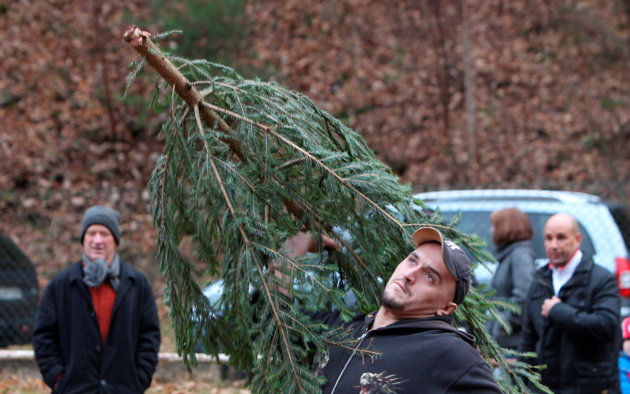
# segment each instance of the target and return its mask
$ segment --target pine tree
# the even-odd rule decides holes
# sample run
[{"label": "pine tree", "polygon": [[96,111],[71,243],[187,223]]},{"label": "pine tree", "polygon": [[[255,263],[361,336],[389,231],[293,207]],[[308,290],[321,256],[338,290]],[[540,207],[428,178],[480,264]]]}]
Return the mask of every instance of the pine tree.
[{"label": "pine tree", "polygon": [[[382,284],[413,246],[409,236],[420,226],[438,227],[447,237],[465,246],[478,261],[492,260],[479,239],[454,229],[456,222],[444,223],[438,213],[425,210],[421,201],[414,200],[410,186],[401,184],[391,170],[377,159],[360,135],[321,109],[306,97],[273,83],[245,79],[229,67],[202,60],[188,60],[162,52],[152,43],[150,34],[132,26],[124,37],[141,55],[129,77],[130,84],[147,61],[161,76],[154,99],[161,95],[169,105],[168,118],[162,127],[166,145],[149,182],[161,273],[166,277],[165,297],[170,309],[178,351],[191,366],[195,364],[194,347],[200,340],[208,354],[228,353],[231,365],[249,373],[252,393],[319,393],[320,380],[310,371],[313,355],[330,344],[352,347],[353,342],[343,330],[332,330],[309,318],[308,312],[338,308],[347,319],[357,311],[375,310]],[[540,381],[536,371],[523,363],[507,363],[502,356],[505,351],[492,340],[483,326],[488,316],[501,319],[495,308],[515,308],[512,304],[487,300],[487,289],[475,288],[455,313],[455,321],[476,336],[483,357],[498,362],[500,384],[506,393],[528,392],[523,380]],[[340,251],[325,250],[294,259],[282,249],[283,241],[303,228],[333,238],[342,246]],[[220,276],[225,283],[220,304],[211,306],[199,288],[206,275]],[[293,286],[290,299],[276,289],[286,284],[270,273],[271,261],[283,264]],[[196,259],[206,265],[200,272],[180,251],[181,241],[191,238]],[[351,309],[343,300],[349,289],[357,295],[357,304]]]}]

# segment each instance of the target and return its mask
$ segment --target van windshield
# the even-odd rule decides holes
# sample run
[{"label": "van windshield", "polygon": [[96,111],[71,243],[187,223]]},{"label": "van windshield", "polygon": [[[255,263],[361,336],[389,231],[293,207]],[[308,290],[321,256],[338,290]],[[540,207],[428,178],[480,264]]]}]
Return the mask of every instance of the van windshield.
[{"label": "van windshield", "polygon": [[[494,252],[494,245],[491,240],[490,229],[490,212],[486,211],[470,211],[461,213],[461,220],[457,226],[458,229],[470,234],[475,234],[486,241],[489,250]],[[544,247],[544,224],[551,215],[540,213],[527,213],[531,223],[534,234],[532,240],[532,244],[537,259],[545,259],[546,255]],[[580,230],[583,236],[581,248],[587,254],[592,255],[596,254],[591,238],[580,222],[579,224]],[[441,216],[448,221],[452,220],[455,216],[456,212],[441,211]]]}]

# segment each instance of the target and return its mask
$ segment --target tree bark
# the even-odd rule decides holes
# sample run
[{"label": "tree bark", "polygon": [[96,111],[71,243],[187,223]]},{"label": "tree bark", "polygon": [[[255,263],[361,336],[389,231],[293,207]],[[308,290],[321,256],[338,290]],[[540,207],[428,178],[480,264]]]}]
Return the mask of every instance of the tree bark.
[{"label": "tree bark", "polygon": [[476,74],[475,69],[473,50],[470,16],[466,0],[462,0],[462,10],[464,33],[464,76],[466,116],[466,127],[468,139],[468,149],[470,157],[470,164],[472,164],[472,171],[468,171],[469,180],[473,183],[477,183],[478,165],[477,140],[476,129],[476,117],[475,78]]},{"label": "tree bark", "polygon": [[125,32],[123,37],[137,52],[141,54],[169,85],[173,86],[177,94],[188,104],[191,109],[195,106],[199,106],[200,115],[205,124],[211,126],[217,123],[221,131],[228,133],[232,130],[223,119],[215,112],[203,105],[203,97],[187,78],[163,55],[158,47],[150,40],[151,34],[142,30],[136,26],[133,26]]}]

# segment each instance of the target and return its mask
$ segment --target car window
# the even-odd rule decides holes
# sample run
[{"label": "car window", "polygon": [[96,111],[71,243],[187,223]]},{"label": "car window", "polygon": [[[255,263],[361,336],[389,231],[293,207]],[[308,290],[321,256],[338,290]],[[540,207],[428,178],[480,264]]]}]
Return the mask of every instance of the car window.
[{"label": "car window", "polygon": [[[461,212],[461,220],[457,228],[467,233],[475,234],[486,241],[490,251],[494,251],[494,245],[491,240],[490,227],[490,212],[486,211]],[[537,213],[527,213],[533,229],[532,245],[537,259],[542,259],[546,258],[544,246],[544,226],[547,220],[552,215]],[[580,230],[583,235],[581,249],[586,253],[590,255],[595,255],[596,253],[590,236],[580,222],[579,224]],[[442,217],[448,221],[455,217],[456,212],[447,212],[441,211]]]},{"label": "car window", "polygon": [[26,344],[30,342],[30,331],[33,323],[38,297],[38,284],[35,270],[31,261],[10,238],[0,234],[0,347],[16,344]]}]

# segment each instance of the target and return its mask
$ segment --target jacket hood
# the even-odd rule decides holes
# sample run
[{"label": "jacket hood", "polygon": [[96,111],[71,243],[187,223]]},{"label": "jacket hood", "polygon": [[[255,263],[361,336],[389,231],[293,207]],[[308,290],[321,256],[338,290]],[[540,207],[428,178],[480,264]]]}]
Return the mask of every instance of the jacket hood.
[{"label": "jacket hood", "polygon": [[[472,346],[474,346],[476,339],[474,336],[457,328],[452,325],[452,318],[449,316],[435,316],[428,318],[406,319],[400,320],[389,325],[378,329],[380,335],[385,335],[389,332],[395,333],[397,335],[404,331],[411,333],[434,330],[453,333],[457,335]],[[365,321],[370,328],[375,318],[376,313],[372,313],[367,315],[366,316]]]},{"label": "jacket hood", "polygon": [[494,255],[496,259],[500,262],[504,259],[516,249],[525,247],[527,248],[531,248],[531,240],[521,240],[523,241],[518,241],[503,245],[497,246]]}]

